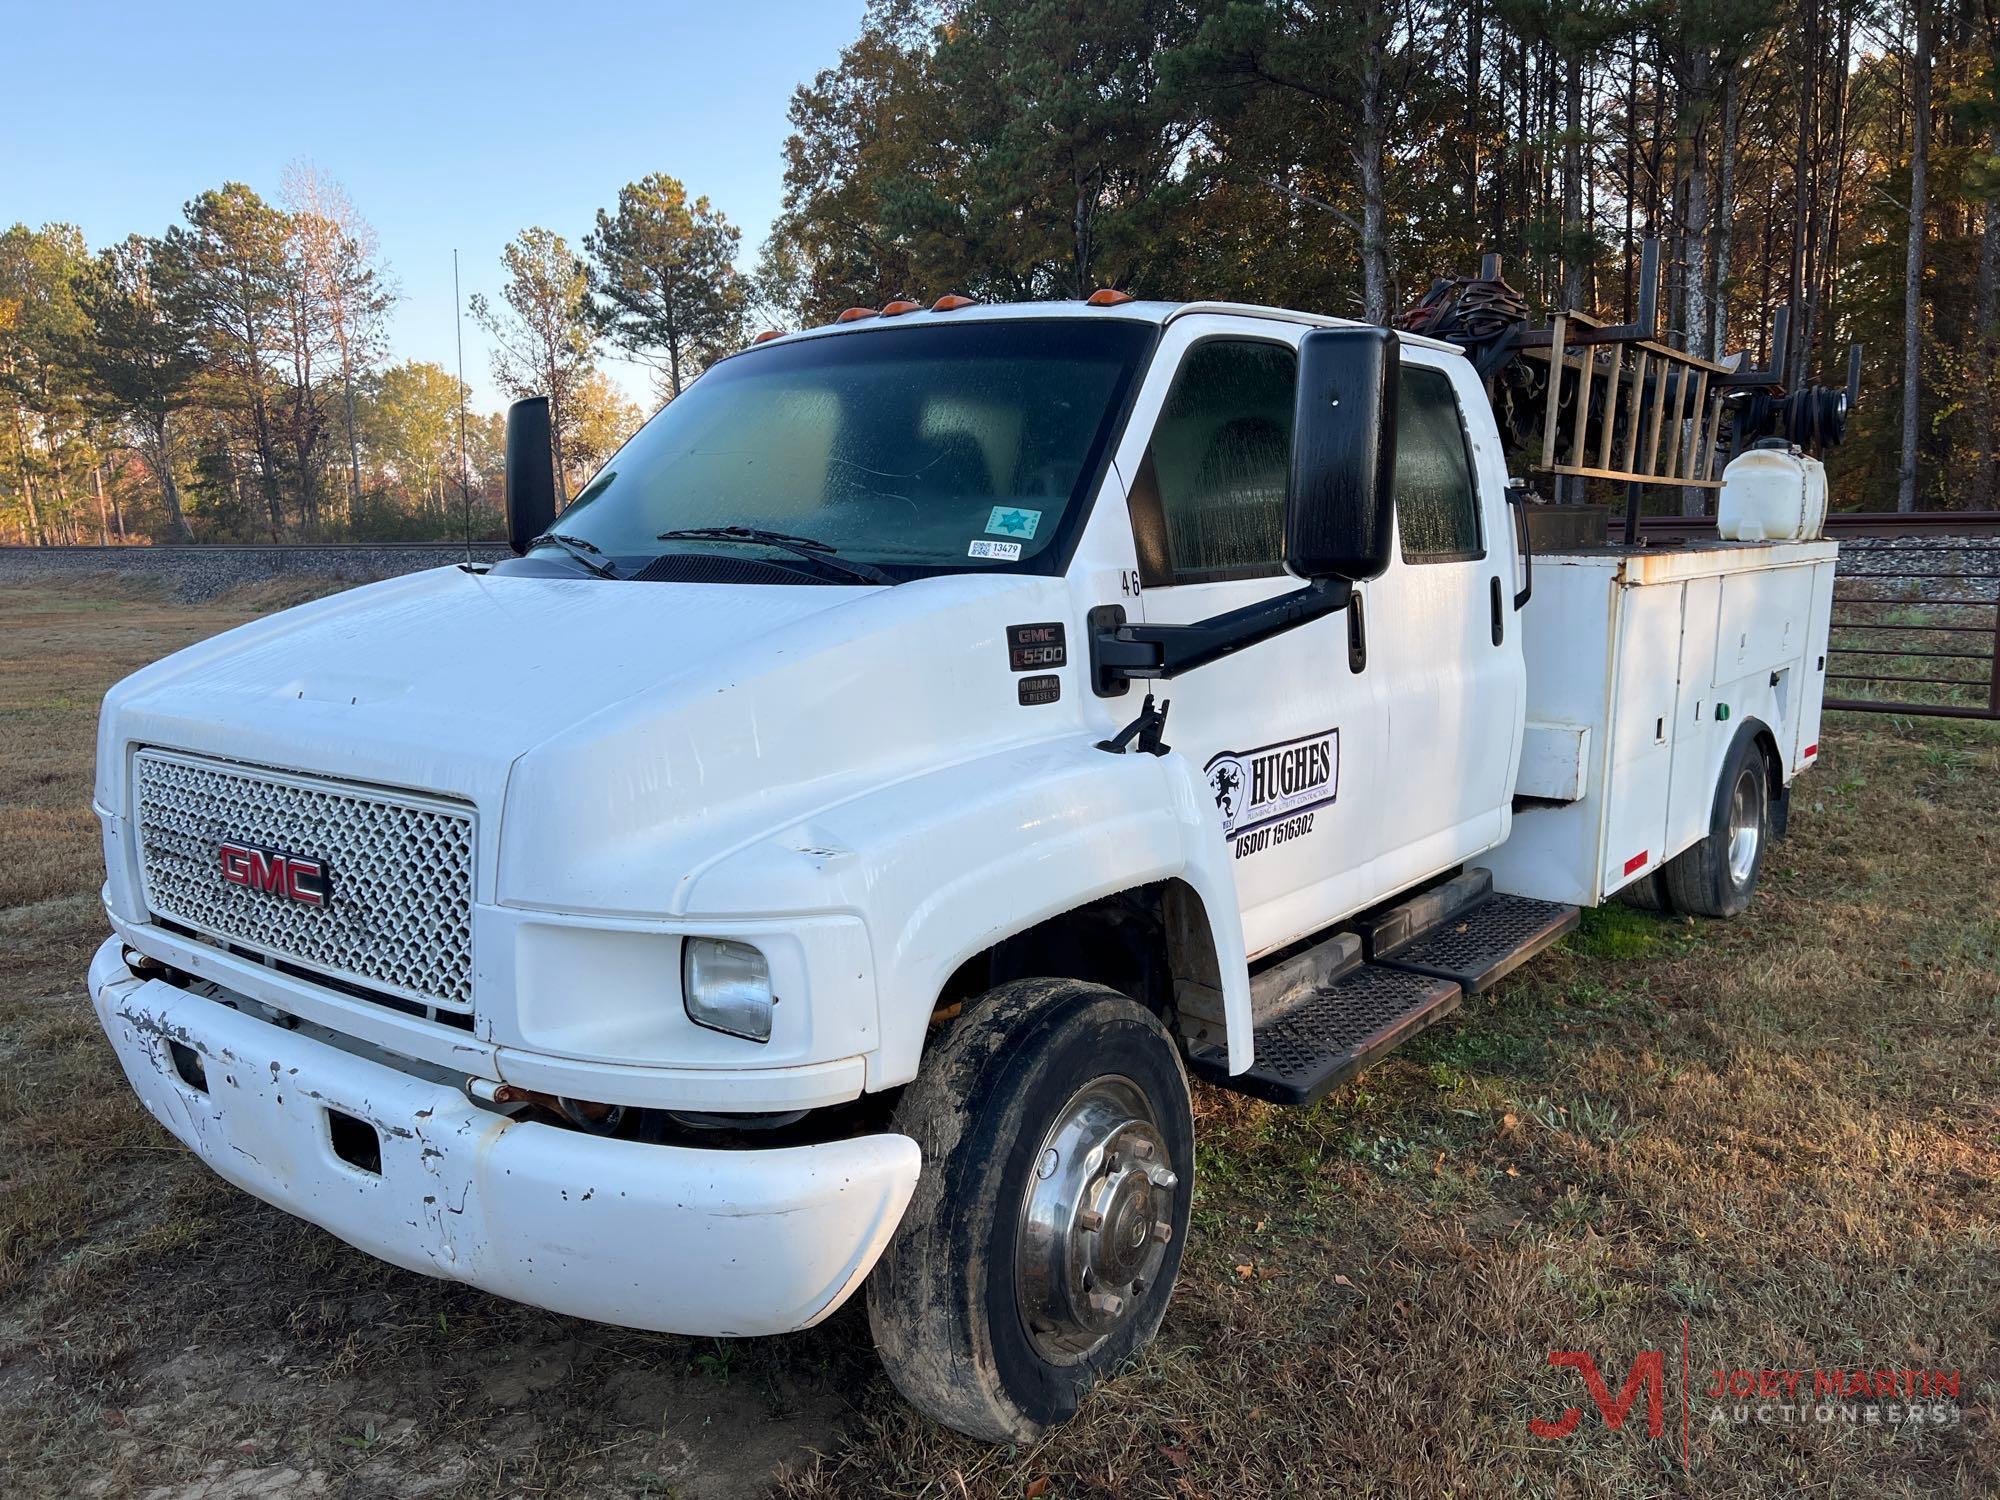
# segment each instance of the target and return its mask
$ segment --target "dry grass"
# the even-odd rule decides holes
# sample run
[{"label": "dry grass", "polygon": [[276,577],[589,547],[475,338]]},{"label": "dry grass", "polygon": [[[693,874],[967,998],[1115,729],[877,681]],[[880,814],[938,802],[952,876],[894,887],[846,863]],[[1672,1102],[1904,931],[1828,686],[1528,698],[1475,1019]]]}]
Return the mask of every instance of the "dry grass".
[{"label": "dry grass", "polygon": [[[13,1493],[207,1493],[217,1483],[355,1495],[754,1493],[773,1475],[791,1495],[1988,1495],[1996,1492],[1996,1209],[2000,1209],[2000,734],[1962,725],[1837,718],[1753,913],[1735,924],[1674,923],[1612,908],[1486,1001],[1313,1111],[1285,1112],[1204,1089],[1196,1217],[1184,1280],[1159,1344],[1066,1429],[1025,1450],[983,1449],[901,1408],[875,1367],[856,1307],[809,1335],[737,1345],[647,1337],[557,1318],[384,1267],[212,1180],[132,1103],[78,991],[99,930],[96,831],[87,809],[96,700],[129,667],[243,618],[242,601],[189,608],[146,597],[0,590],[0,1461]],[[1708,1425],[1702,1372],[1715,1367],[1924,1366],[1965,1371],[1963,1427]],[[1669,1439],[1607,1431],[1551,1349],[1591,1350],[1616,1389],[1634,1355],[1669,1351]],[[1689,1467],[1678,1442],[1682,1326],[1696,1371]],[[1537,1439],[1526,1425],[1577,1403],[1587,1419],[1569,1440]]]}]

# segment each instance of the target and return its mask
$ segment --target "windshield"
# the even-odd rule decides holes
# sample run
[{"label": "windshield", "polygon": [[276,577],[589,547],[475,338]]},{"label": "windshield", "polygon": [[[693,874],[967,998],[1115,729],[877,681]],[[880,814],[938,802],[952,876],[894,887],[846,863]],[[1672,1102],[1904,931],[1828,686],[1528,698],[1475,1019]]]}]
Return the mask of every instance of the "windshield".
[{"label": "windshield", "polygon": [[[751,351],[713,366],[626,443],[552,528],[629,574],[665,553],[725,552],[836,578],[830,559],[877,565],[898,579],[936,570],[1049,569],[1078,518],[1155,329],[1138,321],[1065,318],[974,321],[823,337]],[[744,537],[659,539],[662,532],[725,527],[751,528],[830,548],[824,564],[802,551]]]}]

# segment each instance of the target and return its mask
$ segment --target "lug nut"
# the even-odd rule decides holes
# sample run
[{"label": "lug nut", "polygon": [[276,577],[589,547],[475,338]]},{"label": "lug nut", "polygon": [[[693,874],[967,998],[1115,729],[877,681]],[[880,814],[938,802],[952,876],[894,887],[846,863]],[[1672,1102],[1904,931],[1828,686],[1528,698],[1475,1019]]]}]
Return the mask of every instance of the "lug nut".
[{"label": "lug nut", "polygon": [[1176,1174],[1170,1170],[1162,1168],[1148,1175],[1149,1179],[1155,1187],[1165,1190],[1171,1190],[1177,1187],[1179,1180]]},{"label": "lug nut", "polygon": [[1102,1214],[1094,1210],[1086,1209],[1079,1212],[1077,1216],[1077,1226],[1085,1232],[1097,1232],[1102,1226]]},{"label": "lug nut", "polygon": [[1154,1224],[1151,1234],[1152,1239],[1157,1243],[1166,1244],[1170,1242],[1173,1236],[1173,1231],[1170,1222],[1160,1221]]},{"label": "lug nut", "polygon": [[1116,1318],[1124,1311],[1124,1299],[1117,1294],[1100,1292],[1092,1294],[1089,1300],[1089,1305],[1092,1311],[1103,1317]]},{"label": "lug nut", "polygon": [[1133,1140],[1130,1147],[1133,1155],[1141,1161],[1151,1160],[1155,1154],[1155,1147],[1150,1140],[1140,1137]]}]

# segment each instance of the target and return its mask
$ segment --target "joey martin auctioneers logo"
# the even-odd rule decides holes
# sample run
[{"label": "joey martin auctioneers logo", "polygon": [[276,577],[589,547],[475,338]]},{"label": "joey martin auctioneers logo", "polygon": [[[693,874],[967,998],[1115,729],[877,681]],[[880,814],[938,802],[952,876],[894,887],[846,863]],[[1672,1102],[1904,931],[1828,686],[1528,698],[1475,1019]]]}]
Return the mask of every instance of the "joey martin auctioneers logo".
[{"label": "joey martin auctioneers logo", "polygon": [[[1670,1361],[1667,1350],[1643,1349],[1631,1363],[1616,1394],[1590,1352],[1551,1350],[1546,1358],[1550,1369],[1575,1371],[1606,1429],[1620,1433],[1629,1417],[1642,1417],[1646,1436],[1678,1446],[1683,1468],[1691,1467],[1694,1429],[1779,1425],[1826,1429],[1858,1426],[1920,1428],[1960,1424],[1961,1370],[1924,1367],[1837,1365],[1809,1369],[1736,1366],[1697,1369],[1692,1362],[1688,1325],[1684,1323],[1678,1361]],[[1526,1424],[1536,1437],[1557,1441],[1575,1435],[1586,1416],[1582,1406],[1568,1405],[1555,1418],[1533,1417]]]}]

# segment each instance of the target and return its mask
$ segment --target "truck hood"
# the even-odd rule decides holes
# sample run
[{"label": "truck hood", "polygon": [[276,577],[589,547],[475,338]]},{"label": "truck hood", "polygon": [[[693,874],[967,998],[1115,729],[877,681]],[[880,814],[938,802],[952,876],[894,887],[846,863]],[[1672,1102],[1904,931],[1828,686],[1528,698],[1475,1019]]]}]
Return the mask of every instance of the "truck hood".
[{"label": "truck hood", "polygon": [[1062,619],[1069,603],[1062,580],[1011,575],[937,577],[890,588],[629,583],[475,574],[453,566],[372,585],[247,624],[154,664],[111,690],[100,727],[98,803],[123,812],[130,750],[151,744],[339,779],[463,798],[480,810],[480,842],[499,878],[480,880],[483,897],[564,910],[664,914],[676,877],[804,806],[839,798],[844,782],[878,784],[905,763],[951,755],[948,741],[981,733],[992,743],[994,704],[1015,705],[1004,635],[1006,623]]}]

